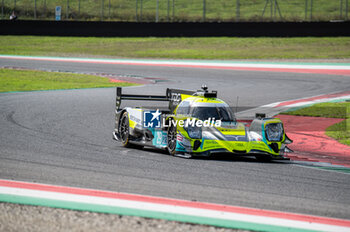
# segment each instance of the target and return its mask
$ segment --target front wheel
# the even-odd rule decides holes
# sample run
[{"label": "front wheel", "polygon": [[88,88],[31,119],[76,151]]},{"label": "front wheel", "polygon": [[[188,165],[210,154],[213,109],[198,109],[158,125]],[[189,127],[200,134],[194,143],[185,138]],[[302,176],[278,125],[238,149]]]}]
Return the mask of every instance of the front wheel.
[{"label": "front wheel", "polygon": [[167,139],[167,148],[170,155],[175,155],[177,142],[177,131],[176,126],[174,126],[171,122],[171,126],[168,128]]}]

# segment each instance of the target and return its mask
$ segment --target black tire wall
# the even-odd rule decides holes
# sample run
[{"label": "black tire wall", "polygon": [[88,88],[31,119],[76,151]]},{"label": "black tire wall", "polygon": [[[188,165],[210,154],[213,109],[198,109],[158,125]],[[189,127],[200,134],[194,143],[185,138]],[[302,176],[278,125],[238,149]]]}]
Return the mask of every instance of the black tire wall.
[{"label": "black tire wall", "polygon": [[275,22],[266,22],[256,23],[252,22],[232,23],[145,23],[123,22],[92,22],[70,21],[56,21],[22,20],[13,21],[5,20],[0,20],[0,35],[29,35],[52,36],[83,36],[106,37],[206,37],[218,37],[222,36],[235,37],[300,37],[311,36],[315,37],[334,36],[350,36],[350,21],[342,22]]}]

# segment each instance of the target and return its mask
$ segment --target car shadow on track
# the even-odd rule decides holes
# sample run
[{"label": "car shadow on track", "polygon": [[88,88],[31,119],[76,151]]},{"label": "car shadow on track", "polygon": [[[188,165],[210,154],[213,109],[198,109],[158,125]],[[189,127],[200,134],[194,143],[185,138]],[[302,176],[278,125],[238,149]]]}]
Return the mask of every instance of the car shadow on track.
[{"label": "car shadow on track", "polygon": [[[234,155],[226,153],[218,153],[214,154],[209,157],[195,157],[189,158],[193,160],[214,161],[233,162],[237,162],[258,163],[273,163],[283,164],[287,164],[291,163],[288,161],[274,160],[268,161],[264,161],[258,160],[253,156],[244,156]],[[156,153],[162,155],[169,155],[168,151],[166,150],[162,150],[149,147],[145,147],[141,150],[148,152]],[[183,158],[181,157],[173,157],[176,158]],[[137,150],[137,147],[133,149]]]},{"label": "car shadow on track", "polygon": [[237,162],[256,163],[267,163],[274,164],[272,163],[284,164],[288,164],[288,162],[279,160],[272,160],[268,161],[260,160],[257,159],[253,156],[244,156],[234,155],[226,153],[218,153],[213,155],[212,155],[209,157],[196,157],[193,159],[202,160],[214,161],[233,162]]}]

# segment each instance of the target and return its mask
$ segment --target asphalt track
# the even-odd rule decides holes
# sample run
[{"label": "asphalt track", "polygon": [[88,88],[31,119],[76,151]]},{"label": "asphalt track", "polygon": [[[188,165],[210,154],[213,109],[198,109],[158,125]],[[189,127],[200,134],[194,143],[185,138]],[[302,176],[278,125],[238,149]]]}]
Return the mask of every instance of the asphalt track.
[{"label": "asphalt track", "polygon": [[[193,159],[189,160],[172,157],[163,152],[150,149],[139,150],[122,148],[120,144],[113,141],[111,134],[114,124],[115,89],[87,89],[74,90],[4,93],[0,94],[0,179],[7,179],[115,191],[214,203],[225,204],[350,219],[350,187],[349,174],[329,171],[288,163],[261,163],[249,158],[217,157],[216,159]],[[211,89],[219,90],[219,97],[234,106],[239,95],[239,106],[253,107],[275,102],[350,90],[349,77],[332,75],[280,73],[189,68],[137,66],[126,65],[13,60],[0,59],[0,67],[7,66],[63,71],[131,75],[154,78],[161,78],[169,81],[124,89],[127,93],[164,94],[167,87],[198,89],[204,82]]]}]

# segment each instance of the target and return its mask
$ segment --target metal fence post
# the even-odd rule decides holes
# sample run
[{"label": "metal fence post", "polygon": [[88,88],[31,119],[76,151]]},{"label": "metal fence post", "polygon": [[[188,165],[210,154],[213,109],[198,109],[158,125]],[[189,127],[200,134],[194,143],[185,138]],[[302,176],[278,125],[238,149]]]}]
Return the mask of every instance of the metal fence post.
[{"label": "metal fence post", "polygon": [[38,18],[37,17],[37,2],[38,1],[34,0],[34,19]]},{"label": "metal fence post", "polygon": [[103,21],[104,15],[104,0],[101,0],[101,21]]},{"label": "metal fence post", "polygon": [[310,0],[310,21],[312,21],[313,5],[313,0]]},{"label": "metal fence post", "polygon": [[4,0],[2,0],[1,13],[2,17],[1,15],[2,19],[4,19]]},{"label": "metal fence post", "polygon": [[44,16],[46,19],[46,15],[47,7],[46,0],[44,0]]},{"label": "metal fence post", "polygon": [[262,18],[264,16],[266,9],[268,5],[268,1],[270,0],[266,0],[266,1],[262,14]]},{"label": "metal fence post", "polygon": [[239,22],[240,20],[240,0],[236,0],[236,22]]},{"label": "metal fence post", "polygon": [[170,0],[167,0],[167,22],[169,22],[170,14]]},{"label": "metal fence post", "polygon": [[343,0],[340,0],[340,19],[342,19],[343,15]]},{"label": "metal fence post", "polygon": [[270,4],[270,19],[272,22],[273,16],[274,3],[276,3],[276,0],[266,0],[266,2],[262,13],[262,17],[263,17],[269,4]]},{"label": "metal fence post", "polygon": [[135,19],[137,23],[138,21],[138,0],[136,0],[135,9]]},{"label": "metal fence post", "polygon": [[157,0],[156,3],[156,21],[158,24],[159,20],[159,0]]},{"label": "metal fence post", "polygon": [[274,0],[270,0],[270,5],[271,3],[270,8],[270,19],[272,22],[273,16],[273,2],[272,1]]},{"label": "metal fence post", "polygon": [[277,5],[277,0],[274,0],[274,17],[273,21],[276,21],[276,17]]},{"label": "metal fence post", "polygon": [[205,22],[206,18],[206,0],[203,0],[203,14],[202,21]]},{"label": "metal fence post", "polygon": [[109,0],[109,6],[108,15],[109,21],[111,18],[110,12],[111,8],[111,0]]},{"label": "metal fence post", "polygon": [[172,4],[173,2],[172,11],[172,21],[174,21],[175,17],[175,0],[173,0]]},{"label": "metal fence post", "polygon": [[304,18],[305,22],[307,19],[308,5],[308,0],[305,0],[305,20]]},{"label": "metal fence post", "polygon": [[69,0],[67,0],[66,13],[66,20],[68,20],[69,14]]},{"label": "metal fence post", "polygon": [[143,0],[140,0],[140,20],[142,23],[143,9]]},{"label": "metal fence post", "polygon": [[277,8],[278,12],[278,13],[280,17],[280,19],[284,19],[283,18],[278,2],[278,0],[275,0],[275,9],[276,7],[275,12]]}]

